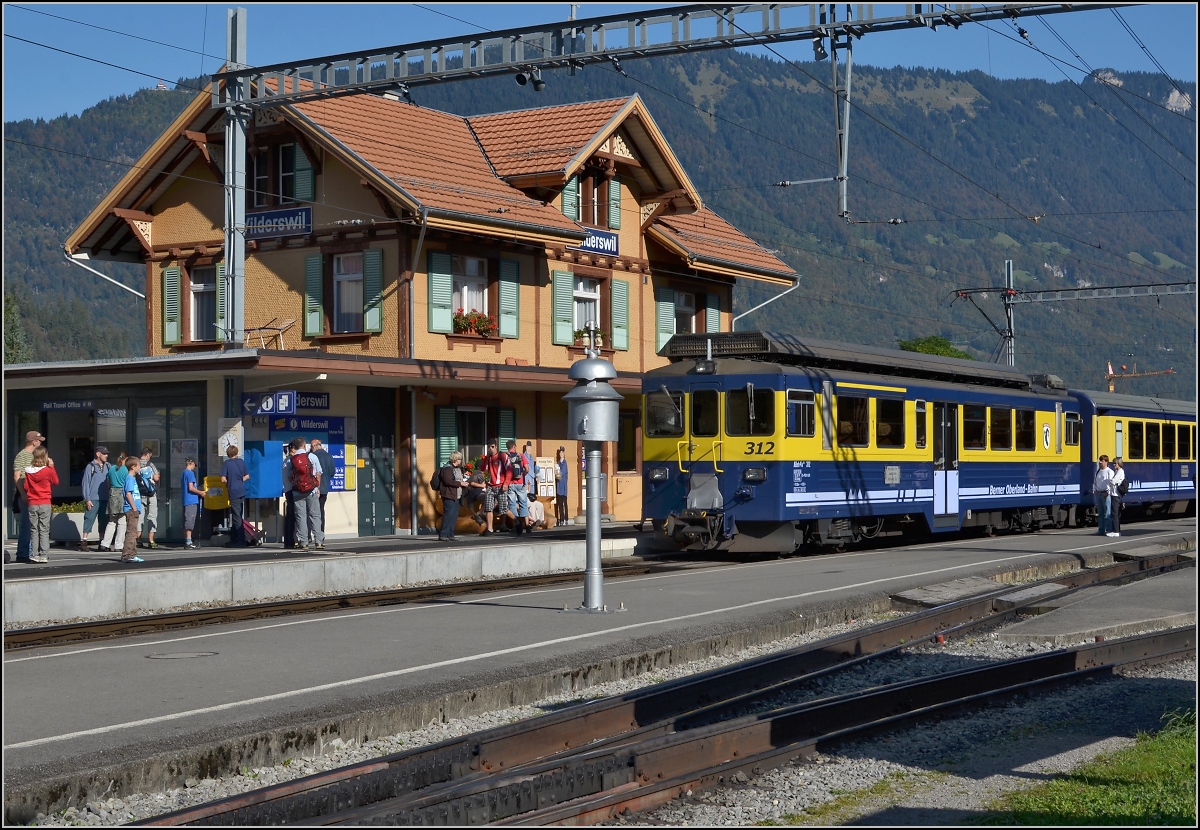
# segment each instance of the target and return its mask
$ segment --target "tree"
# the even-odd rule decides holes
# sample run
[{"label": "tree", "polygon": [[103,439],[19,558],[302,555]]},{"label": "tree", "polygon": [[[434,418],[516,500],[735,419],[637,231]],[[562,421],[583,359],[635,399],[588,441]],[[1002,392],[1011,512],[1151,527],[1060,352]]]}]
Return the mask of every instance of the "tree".
[{"label": "tree", "polygon": [[946,338],[939,336],[932,336],[923,338],[916,338],[909,340],[903,340],[898,343],[901,350],[970,360],[974,359],[971,355],[954,347]]},{"label": "tree", "polygon": [[22,322],[19,315],[19,310],[16,302],[12,296],[6,294],[4,302],[4,362],[9,365],[18,363],[31,362],[34,357]]}]

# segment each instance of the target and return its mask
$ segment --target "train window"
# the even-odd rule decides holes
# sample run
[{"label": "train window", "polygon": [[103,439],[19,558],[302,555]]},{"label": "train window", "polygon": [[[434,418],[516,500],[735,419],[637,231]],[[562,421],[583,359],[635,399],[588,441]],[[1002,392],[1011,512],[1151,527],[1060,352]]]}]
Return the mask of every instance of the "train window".
[{"label": "train window", "polygon": [[1005,407],[990,407],[991,418],[990,445],[991,450],[1012,450],[1012,409]]},{"label": "train window", "polygon": [[876,436],[876,446],[897,448],[905,446],[904,400],[882,399],[877,399]]},{"label": "train window", "polygon": [[679,392],[654,391],[646,395],[646,433],[648,437],[673,437],[682,436],[684,432],[682,415],[683,395]]},{"label": "train window", "polygon": [[1173,424],[1164,424],[1162,427],[1162,456],[1164,460],[1171,460],[1176,458],[1176,426]]},{"label": "train window", "polygon": [[1016,450],[1031,451],[1036,450],[1036,413],[1031,410],[1019,410],[1015,410],[1015,428]]},{"label": "train window", "polygon": [[916,417],[916,448],[924,448],[927,446],[927,425],[926,402],[922,400],[915,401]]},{"label": "train window", "polygon": [[858,397],[839,395],[837,399],[837,410],[838,428],[837,441],[839,446],[868,446],[869,440],[869,399],[864,397]]},{"label": "train window", "polygon": [[800,390],[787,390],[787,430],[789,436],[810,437],[815,436],[815,396],[813,392]]},{"label": "train window", "polygon": [[1081,417],[1078,413],[1068,412],[1065,416],[1065,443],[1069,446],[1078,446],[1080,442],[1081,430]]},{"label": "train window", "polygon": [[766,388],[755,389],[751,383],[744,388],[732,389],[726,393],[726,434],[731,435],[771,435],[775,433],[774,414],[774,391]]},{"label": "train window", "polygon": [[979,405],[964,405],[962,409],[963,417],[963,428],[962,439],[964,448],[971,449],[986,449],[986,437],[987,425],[986,416],[987,408]]},{"label": "train window", "polygon": [[719,393],[715,390],[705,390],[693,390],[692,397],[691,432],[693,436],[708,437],[714,437],[718,434],[719,426]]},{"label": "train window", "polygon": [[1178,430],[1178,452],[1177,457],[1181,460],[1190,460],[1192,454],[1191,437],[1192,428],[1185,425],[1179,425]]},{"label": "train window", "polygon": [[1137,421],[1129,421],[1127,426],[1128,446],[1128,457],[1131,459],[1144,459],[1144,454],[1145,433],[1143,422]]},{"label": "train window", "polygon": [[1160,424],[1154,423],[1146,423],[1145,453],[1146,460],[1156,459],[1160,459]]}]

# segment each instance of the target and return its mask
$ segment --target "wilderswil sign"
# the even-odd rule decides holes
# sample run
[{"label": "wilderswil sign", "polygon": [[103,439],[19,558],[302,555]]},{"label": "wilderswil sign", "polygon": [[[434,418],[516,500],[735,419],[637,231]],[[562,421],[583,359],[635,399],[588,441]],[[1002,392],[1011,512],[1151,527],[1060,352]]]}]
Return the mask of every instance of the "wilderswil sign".
[{"label": "wilderswil sign", "polygon": [[253,239],[308,234],[312,232],[312,207],[299,207],[246,214],[246,238]]},{"label": "wilderswil sign", "polygon": [[619,256],[619,234],[611,231],[587,228],[589,236],[575,249],[609,256]]}]

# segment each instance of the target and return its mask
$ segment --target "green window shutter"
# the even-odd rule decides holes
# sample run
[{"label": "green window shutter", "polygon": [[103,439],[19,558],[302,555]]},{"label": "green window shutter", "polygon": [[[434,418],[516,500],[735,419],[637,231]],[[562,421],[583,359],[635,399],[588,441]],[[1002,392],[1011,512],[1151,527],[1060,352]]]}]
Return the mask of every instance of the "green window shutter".
[{"label": "green window shutter", "polygon": [[383,312],[382,305],[383,283],[383,249],[369,249],[364,252],[364,283],[363,287],[364,305],[364,331],[378,333],[383,331]]},{"label": "green window shutter", "polygon": [[572,345],[574,341],[574,275],[570,272],[554,271],[552,275],[552,303],[553,307],[552,342],[559,345]]},{"label": "green window shutter", "polygon": [[564,187],[562,194],[562,206],[563,214],[569,218],[578,221],[580,220],[580,205],[579,190],[580,184],[578,176],[576,175],[570,178]]},{"label": "green window shutter", "polygon": [[298,142],[294,147],[294,197],[297,202],[310,203],[315,200],[315,172],[310,160],[306,156]]},{"label": "green window shutter", "polygon": [[320,254],[306,256],[304,307],[304,337],[324,335],[324,322],[323,293],[324,281],[323,258]]},{"label": "green window shutter", "polygon": [[225,281],[225,265],[221,263],[216,266],[216,308],[215,335],[213,339],[223,341],[227,339],[226,331],[228,326],[228,302]]},{"label": "green window shutter", "polygon": [[608,208],[608,227],[615,230],[621,228],[621,190],[619,178],[615,176],[609,181]]},{"label": "green window shutter", "polygon": [[713,293],[706,293],[706,311],[705,315],[706,329],[706,333],[714,333],[720,331],[720,295]]},{"label": "green window shutter", "polygon": [[511,260],[501,260],[500,264],[498,288],[499,302],[498,316],[499,320],[499,336],[509,338],[519,338],[519,289],[520,283],[518,262]]},{"label": "green window shutter", "polygon": [[429,332],[453,332],[453,291],[452,256],[444,252],[429,251],[428,261]]},{"label": "green window shutter", "polygon": [[435,406],[436,453],[436,464],[439,469],[449,462],[449,455],[456,450],[458,445],[457,436],[457,411],[455,407],[449,406]]},{"label": "green window shutter", "polygon": [[674,319],[675,309],[673,288],[655,288],[656,348],[656,352],[661,350],[674,333]]},{"label": "green window shutter", "polygon": [[612,306],[611,310],[612,342],[612,348],[626,351],[629,347],[628,305],[629,281],[613,279],[611,283],[611,296]]},{"label": "green window shutter", "polygon": [[177,267],[169,267],[162,270],[162,309],[163,345],[173,345],[181,343],[182,339],[181,324],[181,270]]},{"label": "green window shutter", "polygon": [[516,439],[515,409],[511,408],[500,408],[498,411],[498,449],[502,452],[507,451],[507,441]]}]

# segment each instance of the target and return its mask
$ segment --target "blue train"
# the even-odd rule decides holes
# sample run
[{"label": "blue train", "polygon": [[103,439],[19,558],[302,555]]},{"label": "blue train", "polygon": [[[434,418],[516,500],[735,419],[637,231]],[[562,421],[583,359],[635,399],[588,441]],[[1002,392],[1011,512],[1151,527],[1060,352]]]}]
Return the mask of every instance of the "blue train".
[{"label": "blue train", "polygon": [[1084,525],[1096,518],[1091,488],[1098,455],[1123,456],[1131,486],[1125,510],[1146,514],[1181,514],[1195,509],[1196,403],[1068,389],[1056,375],[1029,376],[1007,367],[922,354],[761,332],[674,335],[661,352],[673,362],[645,374],[643,385],[643,513],[664,548],[790,553],[805,545],[843,546],[849,542],[908,532],[939,533],[979,527],[984,532]]}]

